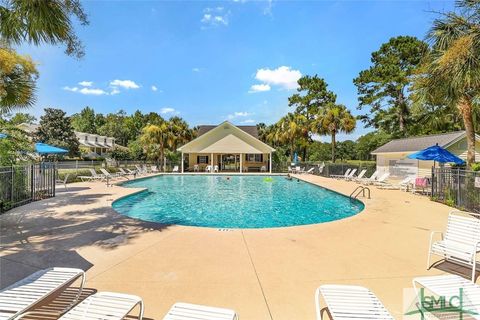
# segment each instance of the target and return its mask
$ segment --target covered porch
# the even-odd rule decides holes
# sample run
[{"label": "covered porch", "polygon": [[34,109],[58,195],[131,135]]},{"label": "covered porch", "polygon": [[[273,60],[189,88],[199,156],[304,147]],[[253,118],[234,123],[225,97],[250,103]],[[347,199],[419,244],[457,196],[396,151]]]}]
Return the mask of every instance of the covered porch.
[{"label": "covered porch", "polygon": [[276,150],[264,143],[254,136],[235,126],[227,121],[203,134],[185,145],[177,149],[181,152],[181,167],[180,172],[227,173],[260,172],[272,172],[272,153]]},{"label": "covered porch", "polygon": [[182,165],[181,172],[209,172],[213,173],[218,172],[269,172],[271,173],[272,169],[271,162],[271,153],[235,153],[231,152],[219,153],[190,153],[182,154]]}]

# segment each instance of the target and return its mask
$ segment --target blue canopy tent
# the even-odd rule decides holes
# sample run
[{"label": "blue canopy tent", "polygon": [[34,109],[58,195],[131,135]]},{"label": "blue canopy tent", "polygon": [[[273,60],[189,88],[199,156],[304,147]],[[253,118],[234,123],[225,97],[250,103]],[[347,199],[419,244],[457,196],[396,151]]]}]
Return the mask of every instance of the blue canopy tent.
[{"label": "blue canopy tent", "polygon": [[61,154],[68,153],[68,150],[63,149],[53,146],[43,143],[35,143],[35,150],[38,154],[42,155],[55,154]]},{"label": "blue canopy tent", "polygon": [[297,152],[295,152],[293,157],[293,161],[296,165],[298,162],[298,156]]},{"label": "blue canopy tent", "polygon": [[447,150],[437,145],[435,145],[425,149],[409,155],[408,158],[413,159],[429,161],[434,161],[434,167],[436,162],[443,163],[448,163],[463,164],[464,160],[453,154]]}]

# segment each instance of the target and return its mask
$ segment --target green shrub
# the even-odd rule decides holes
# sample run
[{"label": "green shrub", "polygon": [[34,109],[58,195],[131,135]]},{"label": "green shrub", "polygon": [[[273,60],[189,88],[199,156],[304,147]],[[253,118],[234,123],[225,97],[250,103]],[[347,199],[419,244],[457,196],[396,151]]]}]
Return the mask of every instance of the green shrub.
[{"label": "green shrub", "polygon": [[480,171],[480,162],[475,162],[477,163],[473,163],[471,166],[471,169],[474,171]]}]

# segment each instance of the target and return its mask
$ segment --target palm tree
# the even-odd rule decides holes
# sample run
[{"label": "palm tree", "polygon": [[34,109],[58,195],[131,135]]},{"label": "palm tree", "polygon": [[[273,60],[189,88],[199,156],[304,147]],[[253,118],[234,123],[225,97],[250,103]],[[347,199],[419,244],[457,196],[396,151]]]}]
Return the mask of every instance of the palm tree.
[{"label": "palm tree", "polygon": [[168,122],[168,128],[170,132],[170,140],[168,144],[172,149],[172,151],[176,151],[177,147],[186,143],[192,140],[193,136],[193,132],[189,127],[187,122],[178,116],[173,116],[175,117],[170,118]]},{"label": "palm tree", "polygon": [[65,54],[74,55],[79,58],[84,55],[83,45],[79,40],[74,31],[71,16],[75,16],[81,25],[88,25],[88,19],[79,0],[51,0],[47,1],[43,0],[4,0],[0,6],[0,41],[4,44],[1,46],[12,45],[19,45],[25,42],[38,46],[43,43],[54,45],[63,44],[66,46]]},{"label": "palm tree", "polygon": [[23,56],[18,54],[12,50],[7,48],[0,48],[0,113],[6,113],[11,111],[15,108],[26,108],[32,106],[35,101],[36,80],[38,77],[38,72],[34,62],[27,56]]},{"label": "palm tree", "polygon": [[155,161],[163,170],[164,164],[165,148],[171,140],[171,133],[166,122],[156,125],[148,125],[142,130],[142,134],[140,137],[140,141],[144,148],[147,157]]},{"label": "palm tree", "polygon": [[338,104],[330,104],[329,106],[321,109],[319,111],[312,123],[312,132],[322,135],[331,135],[332,158],[332,162],[335,162],[336,158],[336,135],[341,132],[346,133],[352,133],[356,126],[356,119],[344,105]]},{"label": "palm tree", "polygon": [[296,113],[289,113],[278,122],[275,134],[275,138],[281,143],[289,145],[291,161],[293,159],[295,150],[297,145],[300,141],[305,135],[305,131],[308,131],[308,127],[306,125],[306,118],[302,114]]},{"label": "palm tree", "polygon": [[88,20],[79,0],[27,0],[5,0],[0,2],[0,111],[7,112],[15,108],[24,108],[33,105],[35,101],[36,82],[38,75],[35,65],[29,57],[19,55],[11,48],[25,43],[32,44],[37,46],[43,43],[54,45],[64,44],[66,48],[65,53],[79,58],[84,55],[84,48],[74,31],[71,17],[75,16],[81,25],[88,25]]},{"label": "palm tree", "polygon": [[428,39],[432,45],[431,53],[427,57],[415,84],[416,93],[424,96],[428,100],[441,100],[447,108],[455,106],[461,114],[467,137],[467,166],[475,162],[475,148],[474,109],[478,107],[475,102],[478,98],[478,92],[480,92],[480,38],[480,2],[476,0],[463,0],[456,3],[460,9],[460,13],[450,12],[435,20],[431,29],[428,34]]}]

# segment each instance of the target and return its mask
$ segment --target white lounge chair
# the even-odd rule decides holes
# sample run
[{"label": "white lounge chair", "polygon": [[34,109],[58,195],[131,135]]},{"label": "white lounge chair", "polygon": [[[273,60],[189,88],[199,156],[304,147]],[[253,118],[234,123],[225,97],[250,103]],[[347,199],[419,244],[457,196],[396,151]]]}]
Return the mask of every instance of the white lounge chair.
[{"label": "white lounge chair", "polygon": [[179,172],[179,167],[178,166],[174,166],[172,170],[172,172]]},{"label": "white lounge chair", "polygon": [[[431,268],[431,255],[442,256],[445,260],[464,265],[472,268],[472,281],[475,281],[475,276],[477,260],[477,253],[480,252],[480,219],[478,215],[459,211],[452,211],[449,215],[447,225],[446,232],[432,231],[430,238],[430,242],[427,263],[427,269]],[[433,239],[435,234],[441,234],[441,240],[434,242]]]},{"label": "white lounge chair", "polygon": [[229,320],[238,320],[238,316],[236,314],[234,310],[227,309],[223,308],[212,307],[192,304],[186,303],[175,303],[171,308],[162,320]]},{"label": "white lounge chair", "polygon": [[147,172],[144,168],[139,165],[135,165],[136,171],[137,169],[137,174],[141,175],[146,174],[147,174]]},{"label": "white lounge chair", "polygon": [[320,164],[318,168],[319,174],[322,174],[325,167],[325,164],[322,164],[321,166]]},{"label": "white lounge chair", "polygon": [[113,174],[107,171],[106,169],[102,168],[100,170],[105,177],[109,179],[115,179],[119,177],[119,175],[117,174]]},{"label": "white lounge chair", "polygon": [[54,294],[59,292],[77,280],[81,278],[81,283],[74,300],[67,308],[68,309],[74,305],[78,300],[83,289],[85,281],[85,274],[83,270],[74,268],[54,268],[50,268],[38,271],[23,279],[5,288],[0,291],[0,320],[12,319],[26,312],[40,302],[48,300]]},{"label": "white lounge chair", "polygon": [[[453,297],[457,297],[455,303],[462,303],[463,319],[480,319],[480,286],[458,275],[440,275],[436,276],[418,277],[413,279],[413,286],[418,295],[422,287],[428,292],[438,297],[444,297],[447,302]],[[438,319],[461,319],[458,313],[450,313],[446,315],[444,310],[438,310],[440,316],[437,318],[434,310],[429,310],[422,307],[422,311],[427,313],[427,314],[427,318]],[[462,297],[461,301],[457,301],[461,291],[462,289]],[[428,317],[431,313],[434,317]]]},{"label": "white lounge chair", "polygon": [[195,164],[193,168],[194,172],[199,172],[199,165],[197,164]]},{"label": "white lounge chair", "polygon": [[349,174],[346,176],[341,176],[337,178],[339,179],[344,179],[346,180],[353,179],[355,174],[357,171],[356,167],[355,169],[351,170]]},{"label": "white lounge chair", "polygon": [[379,186],[385,184],[387,179],[390,177],[390,173],[388,172],[387,172],[383,174],[375,180],[374,181],[365,183],[366,184]]},{"label": "white lounge chair", "polygon": [[139,174],[138,171],[139,170],[132,170],[128,168],[126,168],[126,171],[128,171],[128,173],[135,176],[135,175]]},{"label": "white lounge chair", "polygon": [[374,182],[377,178],[379,174],[378,170],[376,170],[371,176],[367,178],[358,179],[354,180],[358,183],[364,184],[368,184]]},{"label": "white lounge chair", "polygon": [[322,320],[322,309],[320,303],[320,297],[322,296],[324,300],[332,319],[351,319],[371,319],[395,319],[387,310],[376,296],[376,295],[366,288],[360,286],[342,285],[321,285],[316,291],[315,297],[316,311],[316,320]]},{"label": "white lounge chair", "polygon": [[77,176],[83,181],[88,180],[92,181],[93,180],[103,180],[106,178],[102,175],[100,175],[96,173],[95,169],[91,169],[91,167],[89,170],[91,174],[91,176]]},{"label": "white lounge chair", "polygon": [[312,168],[311,168],[305,172],[308,174],[313,174],[313,173],[315,169],[313,166]]},{"label": "white lounge chair", "polygon": [[[127,294],[108,292],[99,292],[90,296],[61,316],[58,320],[122,320],[134,310],[138,305],[139,312],[137,318],[140,320],[143,318],[144,308],[143,302],[141,298],[137,296]],[[59,315],[58,313],[54,312],[34,311],[36,312],[29,312],[30,315],[51,315],[49,316]]]},{"label": "white lounge chair", "polygon": [[137,296],[127,294],[108,292],[99,292],[90,296],[59,318],[59,320],[77,320],[81,319],[96,320],[106,319],[111,320],[119,320],[123,319],[138,306],[139,308],[138,319],[141,320],[143,318],[144,308],[143,302],[141,298]]},{"label": "white lounge chair", "polygon": [[124,176],[133,175],[136,173],[134,172],[126,172],[124,168],[118,168],[119,172]]},{"label": "white lounge chair", "polygon": [[214,167],[214,172],[219,172],[219,167],[220,166],[216,165]]},{"label": "white lounge chair", "polygon": [[151,172],[156,173],[160,172],[159,171],[157,166],[155,165],[151,165]]},{"label": "white lounge chair", "polygon": [[350,173],[352,169],[350,168],[348,168],[343,175],[330,175],[331,178],[343,178],[347,177]]},{"label": "white lounge chair", "polygon": [[351,180],[355,181],[363,179],[363,178],[367,171],[367,169],[363,169],[357,177],[350,178],[347,180]]},{"label": "white lounge chair", "polygon": [[266,171],[266,166],[261,166],[260,168],[260,172],[266,172],[267,170]]},{"label": "white lounge chair", "polygon": [[212,169],[211,165],[207,165],[205,168],[205,172],[211,172],[211,167]]},{"label": "white lounge chair", "polygon": [[63,184],[66,190],[67,188],[67,182],[70,175],[71,174],[66,174],[63,180],[61,179],[56,179],[55,182],[57,184]]},{"label": "white lounge chair", "polygon": [[389,183],[387,182],[379,186],[379,189],[396,190],[408,190],[408,187],[416,177],[415,175],[411,175],[406,177],[401,181],[397,183]]}]

